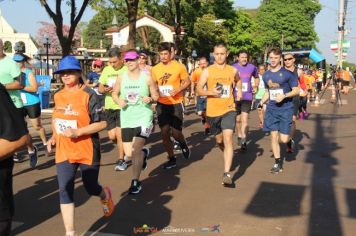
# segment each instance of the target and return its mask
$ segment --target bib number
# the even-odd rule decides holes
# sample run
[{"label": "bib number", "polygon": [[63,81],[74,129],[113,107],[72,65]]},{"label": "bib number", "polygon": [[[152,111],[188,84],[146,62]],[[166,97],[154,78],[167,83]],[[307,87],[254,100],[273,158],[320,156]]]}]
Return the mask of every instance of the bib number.
[{"label": "bib number", "polygon": [[223,85],[222,88],[221,98],[229,98],[230,96],[230,85]]},{"label": "bib number", "polygon": [[22,102],[25,104],[27,104],[27,98],[25,94],[23,93],[19,94],[21,95]]},{"label": "bib number", "polygon": [[161,98],[162,97],[167,97],[171,96],[170,93],[172,90],[173,92],[173,86],[171,85],[168,85],[164,86],[159,86],[159,90]]},{"label": "bib number", "polygon": [[67,129],[77,129],[77,120],[70,120],[58,119],[58,117],[55,121],[55,127],[57,134],[63,134],[63,132]]},{"label": "bib number", "polygon": [[248,90],[248,83],[247,82],[243,82],[242,85],[242,92],[247,92]]},{"label": "bib number", "polygon": [[130,90],[127,92],[126,99],[127,100],[129,104],[136,104],[140,97],[139,95],[139,91],[137,90]]},{"label": "bib number", "polygon": [[283,95],[284,93],[283,94],[283,89],[273,89],[269,91],[270,93],[270,100],[275,101],[278,95]]},{"label": "bib number", "polygon": [[152,123],[151,125],[147,127],[143,126],[141,126],[141,131],[140,135],[147,138],[149,137],[152,131],[153,125]]}]

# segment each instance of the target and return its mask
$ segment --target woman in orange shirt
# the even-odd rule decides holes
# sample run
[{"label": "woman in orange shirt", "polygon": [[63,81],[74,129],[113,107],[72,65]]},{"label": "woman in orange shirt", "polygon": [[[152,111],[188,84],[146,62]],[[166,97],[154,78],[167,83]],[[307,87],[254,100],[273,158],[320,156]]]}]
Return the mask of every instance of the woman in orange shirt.
[{"label": "woman in orange shirt", "polygon": [[103,210],[106,217],[110,216],[113,211],[113,203],[110,188],[99,185],[98,180],[100,161],[100,145],[98,132],[106,127],[106,121],[102,121],[102,111],[100,102],[95,92],[89,87],[85,86],[81,77],[81,69],[79,61],[74,56],[67,56],[60,61],[59,68],[54,74],[60,74],[64,88],[55,94],[54,99],[55,105],[52,122],[53,136],[48,142],[48,151],[52,152],[52,145],[57,145],[55,157],[60,199],[60,206],[66,232],[66,236],[76,236],[74,225],[74,205],[73,201],[75,174],[80,167],[83,184],[88,194],[100,197]]}]

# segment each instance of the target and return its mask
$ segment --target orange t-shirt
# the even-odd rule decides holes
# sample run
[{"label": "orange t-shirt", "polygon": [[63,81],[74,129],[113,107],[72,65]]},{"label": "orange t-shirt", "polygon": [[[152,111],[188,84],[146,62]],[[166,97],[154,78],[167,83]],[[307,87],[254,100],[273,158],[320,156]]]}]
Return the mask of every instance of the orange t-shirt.
[{"label": "orange t-shirt", "polygon": [[191,82],[197,84],[199,80],[203,70],[200,68],[196,68],[198,69],[194,70],[191,76]]},{"label": "orange t-shirt", "polygon": [[348,71],[343,70],[338,72],[338,76],[337,77],[345,81],[350,81],[351,75],[350,77],[350,72]]},{"label": "orange t-shirt", "polygon": [[88,135],[84,135],[77,138],[71,138],[65,137],[62,133],[65,129],[70,128],[76,129],[87,126],[92,123],[102,121],[102,113],[101,106],[95,91],[83,85],[81,89],[74,91],[70,91],[63,89],[54,95],[55,106],[52,119],[53,132],[56,136],[56,158],[55,156],[56,163],[60,163],[64,161],[67,161],[71,163],[79,163],[91,165],[94,164],[99,164],[100,160],[100,145],[98,133]]},{"label": "orange t-shirt", "polygon": [[308,90],[313,89],[313,86],[312,86],[315,80],[314,76],[310,75],[305,75],[304,78],[305,83]]},{"label": "orange t-shirt", "polygon": [[181,103],[183,100],[183,91],[180,92],[174,96],[170,96],[169,92],[176,89],[179,89],[182,81],[186,80],[189,76],[187,71],[184,65],[180,63],[175,60],[173,60],[166,65],[162,63],[158,64],[152,68],[152,76],[153,80],[157,83],[159,90],[159,97],[158,102],[164,104],[171,105]]},{"label": "orange t-shirt", "polygon": [[235,84],[234,80],[235,80],[236,69],[228,64],[223,68],[219,68],[214,64],[207,68],[208,72],[207,85],[208,91],[215,87],[218,82],[223,85],[222,93],[222,97],[218,97],[208,96],[207,99],[207,117],[216,117],[221,116],[231,111],[235,111],[235,106],[233,93],[233,89]]}]

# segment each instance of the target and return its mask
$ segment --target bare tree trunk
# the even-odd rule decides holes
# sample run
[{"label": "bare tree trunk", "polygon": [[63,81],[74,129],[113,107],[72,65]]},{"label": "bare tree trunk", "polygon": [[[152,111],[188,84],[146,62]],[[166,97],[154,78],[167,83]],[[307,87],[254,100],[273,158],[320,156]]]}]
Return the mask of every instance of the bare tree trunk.
[{"label": "bare tree trunk", "polygon": [[135,48],[136,42],[136,24],[137,16],[138,4],[139,0],[125,0],[127,5],[128,13],[129,32],[128,44],[127,47],[130,48]]},{"label": "bare tree trunk", "polygon": [[175,31],[176,37],[175,42],[177,50],[177,55],[181,55],[182,49],[183,39],[181,35],[181,13],[180,0],[174,0],[176,11],[176,20]]}]

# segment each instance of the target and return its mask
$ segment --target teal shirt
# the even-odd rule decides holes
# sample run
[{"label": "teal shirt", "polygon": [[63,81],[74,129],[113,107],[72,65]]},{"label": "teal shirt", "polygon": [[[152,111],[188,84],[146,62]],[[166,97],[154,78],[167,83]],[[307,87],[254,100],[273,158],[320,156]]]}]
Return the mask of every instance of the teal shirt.
[{"label": "teal shirt", "polygon": [[[0,59],[0,83],[4,85],[11,83],[13,83],[18,76],[19,76],[21,72],[19,66],[10,57],[6,56],[2,59]],[[8,92],[14,104],[17,108],[21,108],[24,106],[23,105],[19,90],[8,90]]]},{"label": "teal shirt", "polygon": [[128,76],[128,72],[126,71],[121,75],[122,79],[120,89],[120,98],[126,100],[128,105],[124,108],[121,109],[120,117],[121,121],[121,128],[132,128],[141,127],[146,128],[152,126],[153,116],[153,112],[151,104],[145,104],[142,100],[142,96],[149,96],[150,92],[147,83],[147,77],[148,75],[141,71],[139,78],[135,80],[130,79]]}]

